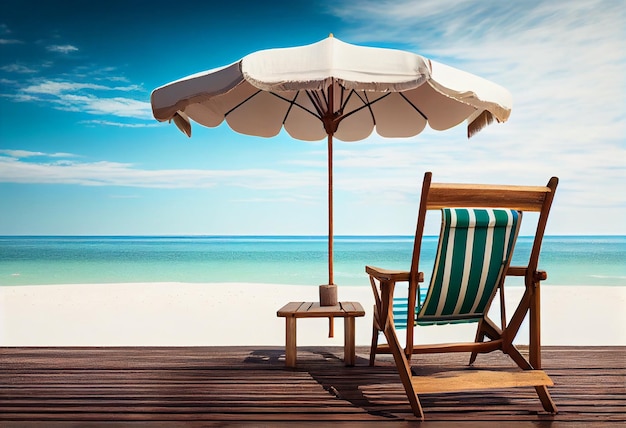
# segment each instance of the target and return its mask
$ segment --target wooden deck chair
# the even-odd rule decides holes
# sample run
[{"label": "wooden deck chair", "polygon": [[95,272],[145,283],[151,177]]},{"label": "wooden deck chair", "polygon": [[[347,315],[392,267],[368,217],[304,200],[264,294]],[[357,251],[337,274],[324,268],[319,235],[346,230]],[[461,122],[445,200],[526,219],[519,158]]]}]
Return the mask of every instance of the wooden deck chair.
[{"label": "wooden deck chair", "polygon": [[[547,278],[546,272],[537,270],[542,240],[558,180],[553,176],[546,186],[522,186],[431,183],[432,173],[426,173],[424,178],[411,266],[410,271],[395,271],[366,266],[375,295],[374,324],[370,363],[374,364],[376,353],[392,353],[414,414],[421,419],[425,417],[417,394],[515,387],[519,386],[534,387],[545,410],[552,413],[558,412],[546,387],[553,384],[541,367],[540,332],[540,281]],[[498,350],[507,353],[522,370],[516,371],[465,370],[440,376],[414,376],[411,371],[410,360],[412,354],[427,353],[471,352],[470,365],[479,354]],[[420,253],[426,215],[428,210],[442,210],[442,224],[432,277],[423,304],[419,304],[419,284],[425,276],[419,269]],[[414,345],[414,326],[448,323],[477,322],[478,328],[474,342]],[[509,266],[524,211],[539,213],[534,239],[528,262],[525,266]],[[394,316],[394,289],[397,282],[408,282],[407,312],[415,321],[406,323],[406,345],[403,349],[397,337]],[[511,318],[508,322],[504,310],[504,281],[506,276],[524,276],[525,291]],[[525,358],[513,344],[522,323],[528,313],[530,330],[529,359]],[[500,326],[486,315],[496,294],[500,295]],[[384,332],[388,345],[377,345],[378,331]]]}]

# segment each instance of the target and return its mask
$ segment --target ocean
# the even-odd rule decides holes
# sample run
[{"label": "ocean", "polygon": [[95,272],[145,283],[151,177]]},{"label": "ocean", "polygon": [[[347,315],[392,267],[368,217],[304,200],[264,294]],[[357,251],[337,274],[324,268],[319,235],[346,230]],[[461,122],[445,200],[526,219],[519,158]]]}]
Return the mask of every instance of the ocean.
[{"label": "ocean", "polygon": [[[328,283],[327,252],[327,237],[295,236],[9,236],[0,237],[0,286],[79,283],[188,282],[196,283],[217,282],[242,282],[305,285],[317,285]],[[544,240],[539,267],[549,273],[545,285],[593,285],[626,286],[626,236],[546,236]],[[369,282],[364,270],[365,265],[404,270],[409,268],[413,243],[413,236],[337,236],[335,240],[334,275],[336,284],[344,286],[368,286]],[[429,278],[437,243],[436,237],[426,237],[422,253],[422,269]],[[531,238],[520,237],[515,252],[513,264],[527,256],[531,245]],[[523,285],[520,278],[512,278],[510,285]]]}]

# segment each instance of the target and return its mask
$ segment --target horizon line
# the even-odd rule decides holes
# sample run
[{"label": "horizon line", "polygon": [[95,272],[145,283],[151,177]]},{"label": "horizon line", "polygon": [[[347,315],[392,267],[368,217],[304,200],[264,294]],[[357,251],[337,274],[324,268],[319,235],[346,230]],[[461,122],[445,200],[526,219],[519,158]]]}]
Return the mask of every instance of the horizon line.
[{"label": "horizon line", "polygon": [[[0,234],[0,238],[311,238],[328,239],[328,235],[303,235],[281,234],[211,234],[160,234],[138,235],[114,234],[93,234],[95,235],[84,234]],[[414,238],[414,234],[409,235],[395,234],[346,234],[344,235],[334,235],[333,238]],[[544,237],[626,237],[626,234],[545,234]],[[532,237],[535,235],[520,235],[520,237]],[[437,234],[423,236],[431,236],[435,237],[440,236]]]}]

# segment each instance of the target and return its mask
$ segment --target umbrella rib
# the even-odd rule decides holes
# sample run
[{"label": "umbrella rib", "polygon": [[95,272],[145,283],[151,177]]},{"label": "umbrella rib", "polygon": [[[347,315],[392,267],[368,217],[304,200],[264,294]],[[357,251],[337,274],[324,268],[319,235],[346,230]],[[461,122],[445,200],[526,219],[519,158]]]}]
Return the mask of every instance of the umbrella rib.
[{"label": "umbrella rib", "polygon": [[[315,94],[318,99],[320,109],[323,110],[323,108],[324,104],[327,108],[330,104],[329,96],[329,92],[325,92],[322,88],[322,90],[316,91]],[[331,81],[330,85],[326,88],[326,91],[330,91],[330,86],[334,84],[334,81]]]},{"label": "umbrella rib", "polygon": [[361,97],[353,90],[355,89],[350,90],[347,97],[345,99],[343,98],[345,90],[342,85],[341,89],[342,91],[341,95],[341,99],[344,101],[341,104],[341,111],[343,111],[345,107],[348,103],[352,95],[354,94],[358,97],[363,101]]},{"label": "umbrella rib", "polygon": [[282,124],[284,125],[289,115],[297,97],[299,95],[300,91],[297,91],[295,95],[291,101],[289,101],[289,106],[287,110],[283,119]]},{"label": "umbrella rib", "polygon": [[[320,121],[323,116],[323,112],[322,108],[323,108],[322,102],[320,98],[318,93],[316,92],[308,91],[308,90],[304,93],[306,93],[309,99],[315,108],[317,112],[318,116],[316,116],[320,119]],[[302,108],[308,111],[310,110],[303,108],[305,107],[299,106]]]},{"label": "umbrella rib", "polygon": [[[318,114],[317,114],[309,109],[300,104],[295,101],[297,97],[297,93],[293,100],[291,100],[279,94],[272,92],[268,92],[272,95],[290,104],[290,106],[285,117],[283,121],[283,125],[284,124],[290,111],[293,106],[296,106],[307,112],[315,117],[321,120],[321,115],[320,117],[319,112],[318,110]],[[307,93],[308,96],[308,90],[306,93]]]},{"label": "umbrella rib", "polygon": [[422,116],[424,120],[428,121],[428,119],[426,115],[416,106],[402,93],[400,91],[399,95],[410,105]]},{"label": "umbrella rib", "polygon": [[376,120],[373,112],[371,107],[371,103],[368,98],[367,93],[363,93],[364,98],[366,99],[368,108],[374,125],[376,125]]},{"label": "umbrella rib", "polygon": [[358,112],[367,107],[370,111],[371,116],[372,114],[372,119],[375,125],[374,115],[371,109],[371,105],[385,98],[391,94],[391,92],[387,93],[373,101],[370,101],[366,99],[364,99],[355,91],[353,91],[357,97],[359,97],[364,104],[364,105],[342,116],[340,120],[342,120],[345,118],[349,117],[349,116]]},{"label": "umbrella rib", "polygon": [[263,91],[259,89],[259,90],[248,97],[239,103],[229,110],[224,114],[225,117],[238,108],[257,95],[261,92]]}]

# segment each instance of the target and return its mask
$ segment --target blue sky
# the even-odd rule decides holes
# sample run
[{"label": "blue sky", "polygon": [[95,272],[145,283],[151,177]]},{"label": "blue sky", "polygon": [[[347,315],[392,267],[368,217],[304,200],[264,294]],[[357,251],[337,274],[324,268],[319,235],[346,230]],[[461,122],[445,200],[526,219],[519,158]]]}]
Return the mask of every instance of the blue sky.
[{"label": "blue sky", "polygon": [[0,234],[61,235],[154,235],[275,234],[322,235],[326,234],[326,141],[312,143],[293,140],[283,132],[272,140],[235,134],[224,124],[212,130],[196,125],[190,140],[173,125],[153,120],[148,97],[154,88],[190,74],[230,63],[255,50],[315,43],[332,33],[344,42],[409,50],[493,80],[513,92],[514,107],[509,122],[488,127],[468,141],[464,125],[442,132],[427,130],[414,138],[386,140],[374,134],[365,141],[350,143],[335,142],[335,234],[413,234],[422,173],[432,170],[435,180],[446,181],[543,184],[554,174],[561,180],[547,234],[626,234],[625,146],[626,3],[615,1],[526,1],[522,2],[438,0],[370,1],[293,1],[182,2],[109,0],[105,2],[24,0],[4,6],[0,21]]}]

